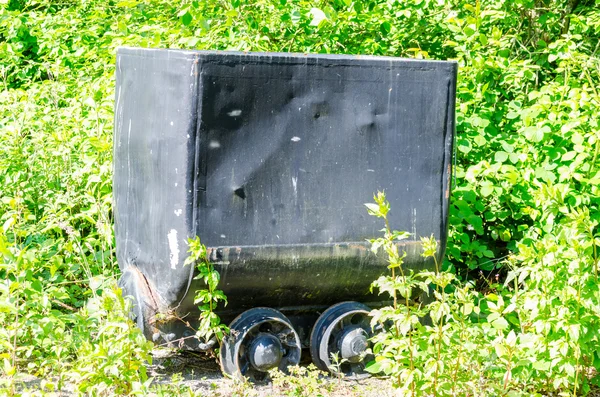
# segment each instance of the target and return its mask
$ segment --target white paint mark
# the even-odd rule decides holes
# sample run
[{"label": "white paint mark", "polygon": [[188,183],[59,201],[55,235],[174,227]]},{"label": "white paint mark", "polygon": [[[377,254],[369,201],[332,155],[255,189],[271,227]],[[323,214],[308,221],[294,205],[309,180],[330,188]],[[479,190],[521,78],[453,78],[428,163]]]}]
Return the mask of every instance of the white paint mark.
[{"label": "white paint mark", "polygon": [[172,121],[170,121],[170,125],[173,126],[174,124],[174,122]]},{"label": "white paint mark", "polygon": [[[118,90],[118,94],[116,104],[116,108],[115,108],[119,113],[120,116],[123,110],[119,108],[119,107],[121,92],[121,86],[119,86]],[[122,122],[120,122],[119,125],[119,132],[121,132],[122,126]],[[118,146],[120,149],[121,145],[121,141],[120,136],[118,142]]]},{"label": "white paint mark", "polygon": [[219,236],[222,238],[226,238],[226,235],[222,234]]},{"label": "white paint mark", "polygon": [[188,140],[190,137],[190,135],[188,133],[187,136]]},{"label": "white paint mark", "polygon": [[417,233],[417,209],[415,208],[413,208],[413,211],[412,228],[413,235],[416,239]]},{"label": "white paint mark", "polygon": [[211,140],[209,143],[209,148],[212,149],[217,149],[221,147],[220,142],[215,140]]},{"label": "white paint mark", "polygon": [[301,107],[297,108],[299,109],[300,112],[302,108]]},{"label": "white paint mark", "polygon": [[178,168],[175,168],[175,173],[178,174]]},{"label": "white paint mark", "polygon": [[174,211],[174,213],[178,218],[182,213],[182,209],[178,209]]},{"label": "white paint mark", "polygon": [[371,169],[367,169],[368,172],[375,172],[375,170]]},{"label": "white paint mark", "polygon": [[300,141],[302,139],[299,137],[295,136],[291,138],[291,141],[296,142]]},{"label": "white paint mark", "polygon": [[179,260],[179,249],[177,235],[177,230],[171,229],[167,236],[169,246],[170,254],[170,260],[171,268],[175,270]]},{"label": "white paint mark", "polygon": [[292,182],[294,193],[294,195],[297,196],[297,177],[292,177],[291,180],[292,178]]},{"label": "white paint mark", "polygon": [[174,183],[174,186],[177,187],[178,185],[178,183]]},{"label": "white paint mark", "polygon": [[231,117],[237,117],[241,115],[242,114],[242,110],[238,109],[236,109],[226,113]]},{"label": "white paint mark", "polygon": [[120,102],[121,90],[121,86],[119,86],[118,89],[116,104],[116,109],[119,109]]}]

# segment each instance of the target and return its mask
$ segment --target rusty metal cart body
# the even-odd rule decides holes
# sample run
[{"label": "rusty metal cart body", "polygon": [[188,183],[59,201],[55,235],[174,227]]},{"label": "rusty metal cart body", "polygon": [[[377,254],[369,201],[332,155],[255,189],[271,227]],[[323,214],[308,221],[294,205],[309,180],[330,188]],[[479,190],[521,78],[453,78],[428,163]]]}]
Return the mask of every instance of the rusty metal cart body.
[{"label": "rusty metal cart body", "polygon": [[[390,223],[396,229],[413,233],[400,247],[407,252],[406,265],[418,271],[427,265],[421,255],[420,237],[435,235],[442,256],[446,240],[454,122],[456,63],[360,56],[214,52],[120,48],[117,54],[114,154],[115,229],[118,261],[122,271],[121,286],[135,300],[134,317],[149,339],[164,343],[184,341],[189,348],[206,349],[207,343],[193,339],[194,331],[175,318],[198,318],[193,292],[204,287],[202,281],[194,280],[194,267],[184,265],[188,250],[187,239],[199,235],[221,277],[221,285],[230,303],[218,313],[223,319],[247,331],[239,340],[231,340],[221,349],[225,372],[247,375],[298,361],[301,347],[310,345],[314,362],[326,370],[331,352],[340,351],[350,363],[347,372],[359,372],[362,364],[355,353],[364,348],[366,312],[383,298],[368,292],[371,281],[387,271],[385,258],[373,255],[366,240],[380,235],[381,221],[368,215],[363,204],[372,201],[373,192],[384,189],[391,204]],[[156,313],[175,313],[157,322]]]}]

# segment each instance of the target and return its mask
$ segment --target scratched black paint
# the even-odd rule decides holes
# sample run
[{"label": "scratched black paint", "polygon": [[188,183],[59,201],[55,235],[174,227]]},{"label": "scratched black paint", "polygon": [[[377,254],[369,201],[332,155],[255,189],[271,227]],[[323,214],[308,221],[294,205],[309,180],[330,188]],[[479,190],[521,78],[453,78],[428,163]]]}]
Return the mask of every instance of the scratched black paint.
[{"label": "scratched black paint", "polygon": [[394,228],[415,233],[402,247],[407,252],[406,265],[417,269],[425,266],[418,238],[433,235],[440,241],[442,255],[446,239],[450,170],[454,126],[456,63],[391,58],[324,55],[230,53],[122,48],[118,50],[115,116],[115,226],[118,259],[126,284],[132,268],[141,271],[151,290],[157,311],[176,308],[179,313],[194,312],[193,292],[203,284],[192,279],[191,267],[184,265],[188,238],[199,234],[222,276],[221,286],[229,298],[225,319],[254,306],[308,308],[324,307],[345,300],[369,302],[379,299],[368,293],[370,281],[386,271],[386,262],[370,253],[365,239],[380,235],[381,221],[368,215],[363,204],[371,201],[375,191],[384,189],[391,204],[390,221]]}]

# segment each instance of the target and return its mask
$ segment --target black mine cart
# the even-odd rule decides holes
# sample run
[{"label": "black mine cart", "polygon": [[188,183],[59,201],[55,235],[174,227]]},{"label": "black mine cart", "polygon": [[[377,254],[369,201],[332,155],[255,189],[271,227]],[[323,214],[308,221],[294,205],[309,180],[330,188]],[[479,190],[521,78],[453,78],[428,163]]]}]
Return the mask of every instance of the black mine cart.
[{"label": "black mine cart", "polygon": [[[133,315],[147,337],[158,343],[185,344],[188,348],[206,350],[215,342],[194,339],[193,319],[199,316],[194,301],[195,291],[204,288],[203,280],[194,280],[194,267],[183,263],[188,255],[188,239],[199,235],[221,277],[220,287],[228,297],[228,305],[217,312],[233,329],[221,345],[221,364],[226,373],[258,378],[269,369],[299,362],[302,348],[308,348],[317,367],[328,370],[333,352],[343,359],[342,370],[346,375],[358,375],[364,367],[364,353],[370,333],[368,311],[386,298],[369,292],[370,282],[388,271],[385,256],[374,256],[366,239],[381,236],[381,220],[368,215],[364,203],[373,202],[373,193],[384,189],[392,208],[389,216],[391,227],[412,233],[411,238],[399,243],[407,267],[418,270],[428,265],[421,255],[420,237],[435,235],[442,256],[446,242],[455,106],[456,63],[366,56],[218,52],[124,48],[117,50],[114,154],[114,190],[116,246],[124,294],[134,297]],[[190,321],[191,329],[178,317]]]}]

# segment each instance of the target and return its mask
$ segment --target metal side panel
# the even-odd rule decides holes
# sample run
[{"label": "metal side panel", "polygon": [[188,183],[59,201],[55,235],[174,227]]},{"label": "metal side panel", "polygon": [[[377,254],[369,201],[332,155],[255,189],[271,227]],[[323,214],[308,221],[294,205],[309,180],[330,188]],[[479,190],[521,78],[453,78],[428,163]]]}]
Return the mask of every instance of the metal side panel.
[{"label": "metal side panel", "polygon": [[207,175],[203,183],[206,188],[198,203],[198,232],[207,246],[273,245],[360,242],[379,234],[381,221],[367,215],[364,205],[377,190],[385,190],[392,205],[390,220],[393,227],[413,233],[413,239],[434,234],[438,238],[445,236],[445,208],[447,204],[448,152],[452,134],[448,114],[455,73],[455,64],[385,58],[278,56],[259,54],[238,55],[202,53],[201,96],[202,171]]},{"label": "metal side panel", "polygon": [[116,245],[119,265],[124,274],[129,266],[134,266],[142,272],[155,295],[157,307],[169,307],[182,298],[189,281],[191,266],[184,266],[187,249],[187,238],[193,235],[195,154],[196,148],[198,57],[196,53],[179,51],[148,51],[141,49],[119,49],[117,54],[114,144],[114,200]]},{"label": "metal side panel", "polygon": [[387,271],[385,258],[374,257],[364,239],[380,236],[381,220],[368,215],[364,206],[377,190],[385,190],[392,209],[389,215],[391,227],[413,233],[401,247],[407,251],[406,265],[417,270],[427,265],[421,255],[420,237],[435,235],[442,255],[446,244],[454,122],[457,63],[360,56],[242,53],[141,49],[118,50],[115,119],[115,171],[114,184],[117,254],[123,272],[134,265],[145,277],[158,307],[175,308],[185,314],[194,310],[192,291],[203,288],[202,282],[192,282],[191,268],[184,266],[188,237],[199,235],[223,277],[221,285],[229,297],[228,309],[232,314],[256,305],[316,307],[330,305],[341,299],[369,302],[379,298],[367,294],[371,281]]}]

